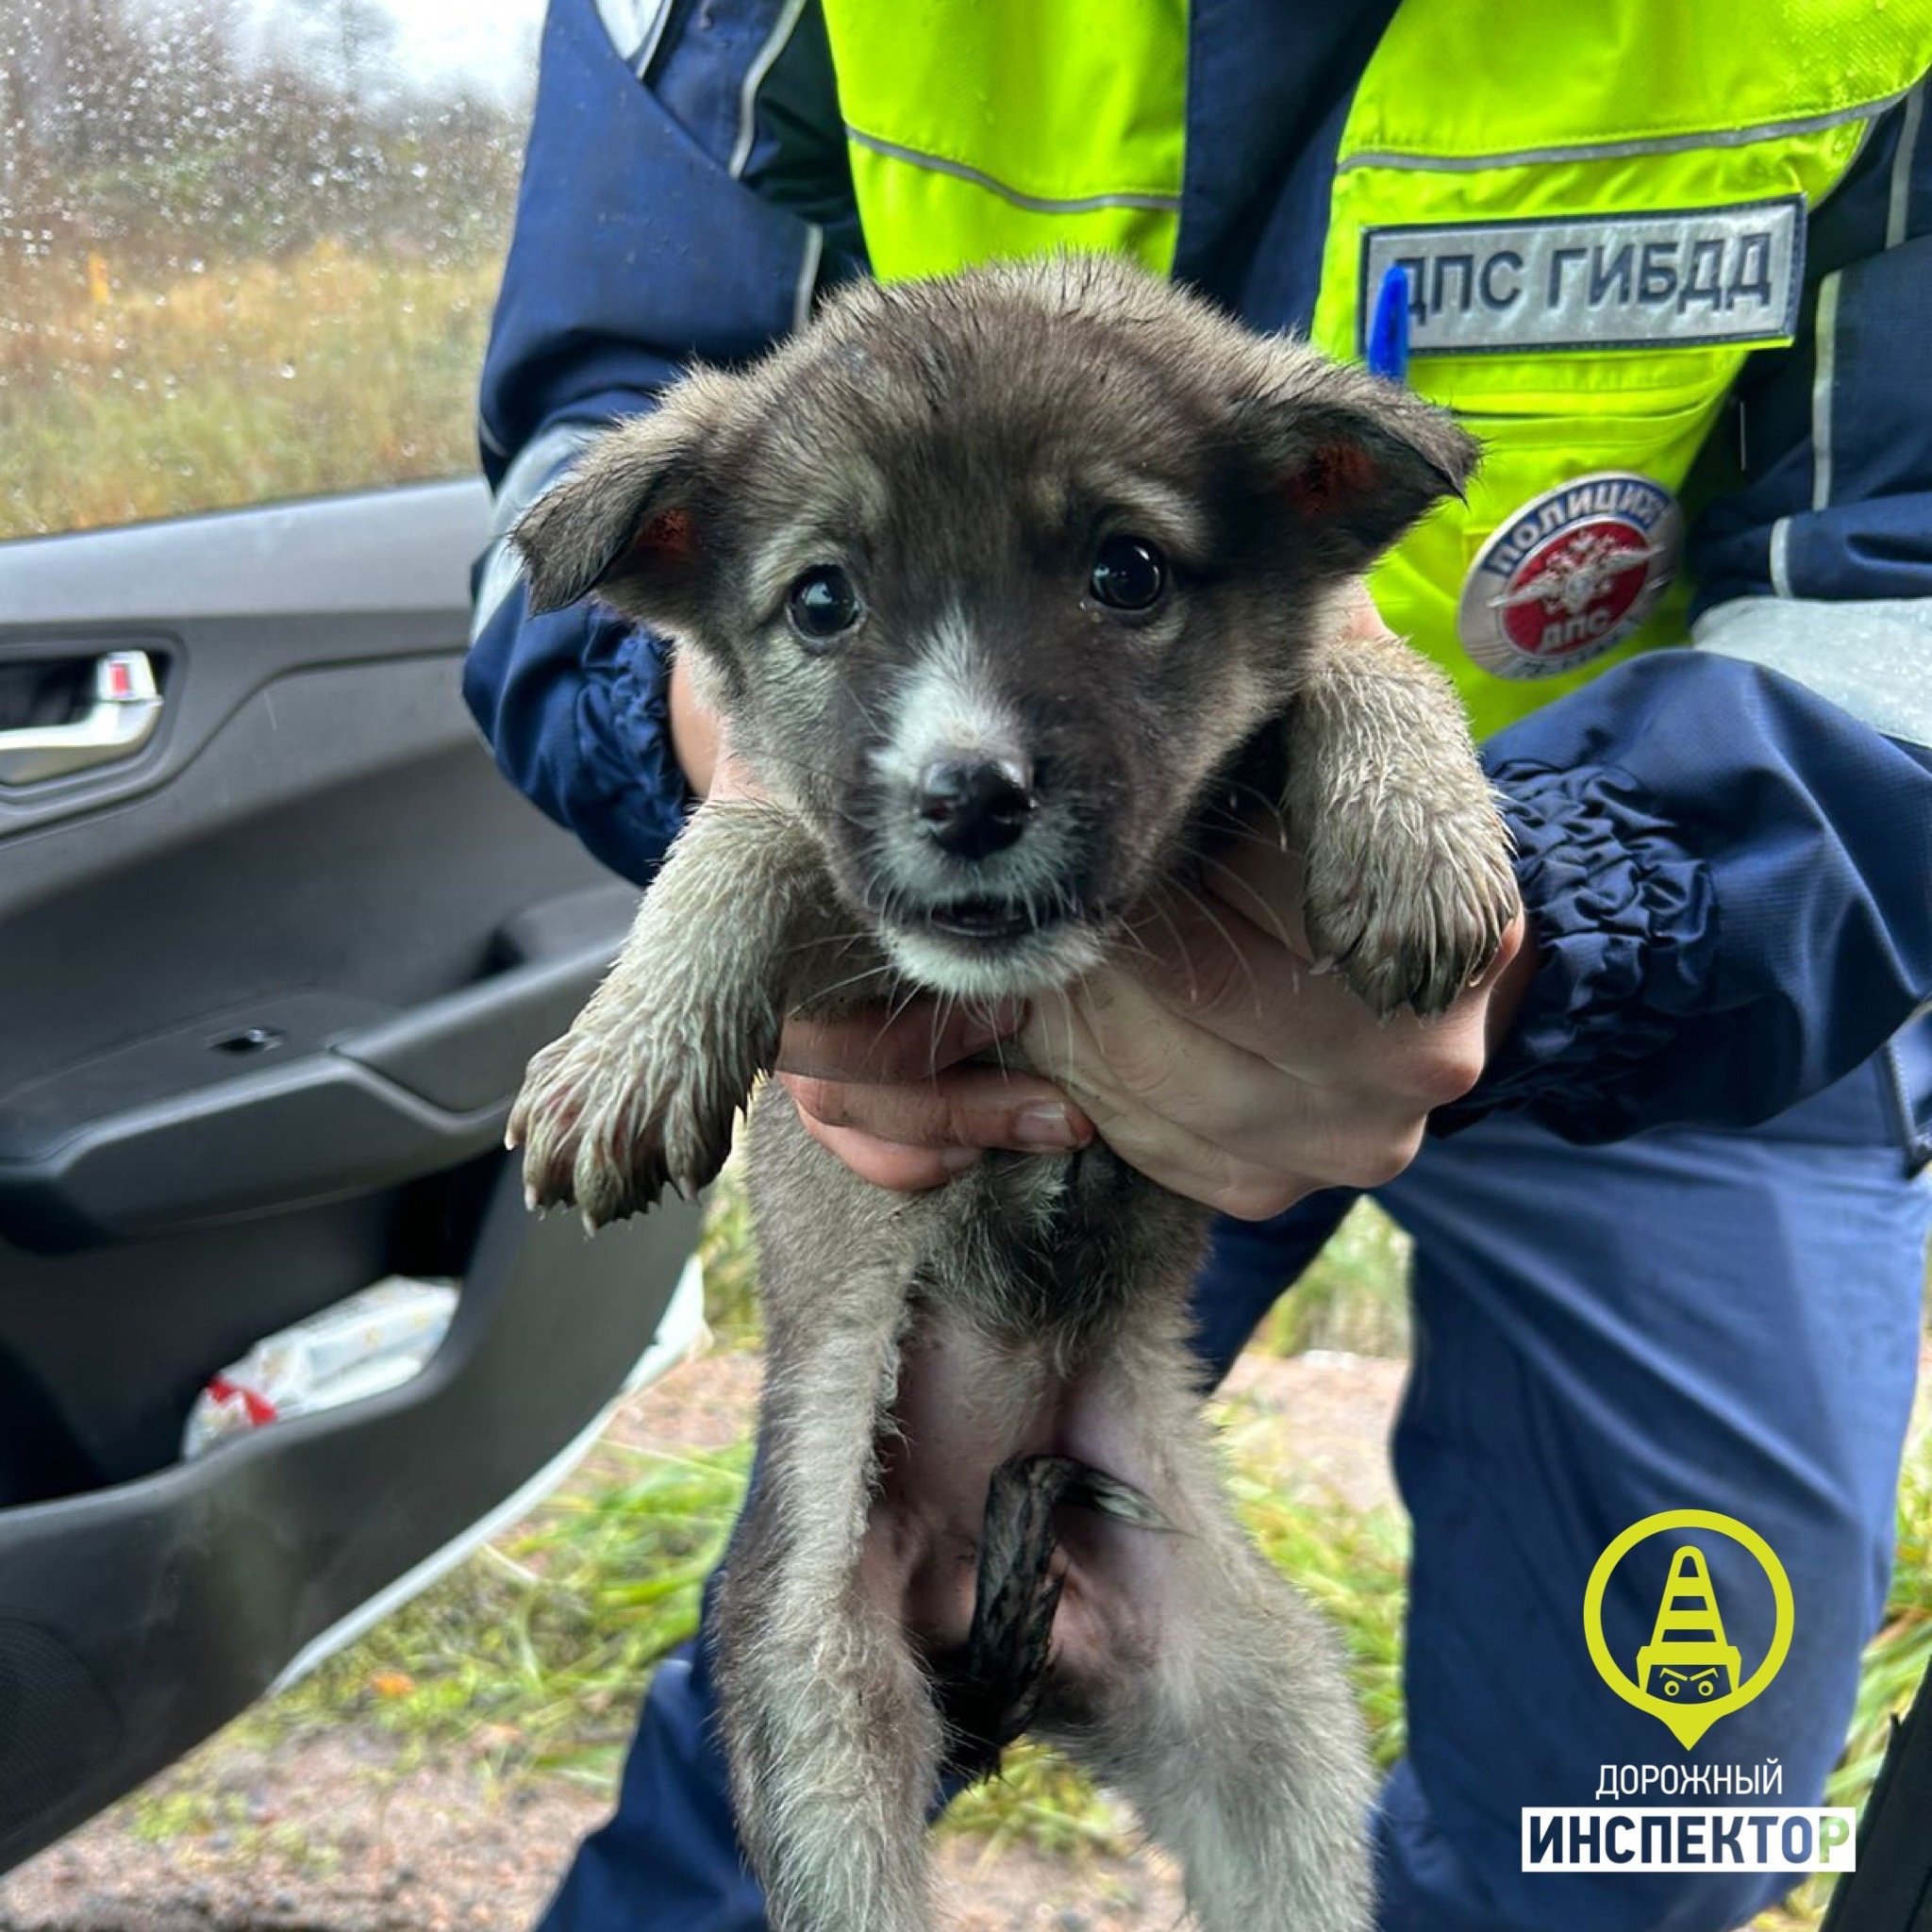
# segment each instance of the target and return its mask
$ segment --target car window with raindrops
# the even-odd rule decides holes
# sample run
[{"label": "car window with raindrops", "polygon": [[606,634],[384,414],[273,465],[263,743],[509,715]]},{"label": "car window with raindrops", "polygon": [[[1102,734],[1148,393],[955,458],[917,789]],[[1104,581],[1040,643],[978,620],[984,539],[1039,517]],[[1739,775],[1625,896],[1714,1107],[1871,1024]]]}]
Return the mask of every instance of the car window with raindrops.
[{"label": "car window with raindrops", "polygon": [[70,530],[475,472],[475,382],[510,219],[536,67],[541,0],[0,0],[0,539]]}]

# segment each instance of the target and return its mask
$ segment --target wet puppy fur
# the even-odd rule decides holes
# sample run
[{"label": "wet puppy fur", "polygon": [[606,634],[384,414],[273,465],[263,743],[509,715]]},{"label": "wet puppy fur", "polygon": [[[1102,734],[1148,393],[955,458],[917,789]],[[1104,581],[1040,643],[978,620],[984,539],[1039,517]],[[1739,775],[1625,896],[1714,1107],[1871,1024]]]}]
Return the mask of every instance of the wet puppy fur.
[{"label": "wet puppy fur", "polygon": [[[610,975],[568,1034],[534,1060],[512,1121],[533,1202],[575,1202],[594,1225],[710,1180],[788,1016],[934,991],[943,1000],[1048,999],[1198,882],[1237,802],[1260,801],[1304,855],[1309,941],[1377,1012],[1439,1012],[1491,958],[1517,905],[1505,836],[1447,682],[1396,642],[1334,639],[1349,582],[1472,468],[1474,446],[1442,411],[1288,340],[1257,338],[1170,286],[1108,259],[1063,258],[835,296],[809,330],[741,373],[698,372],[595,445],[517,528],[535,609],[595,594],[675,640],[767,798],[701,806],[673,850]],[[1373,1915],[1364,1831],[1371,1775],[1331,1636],[1234,1524],[1203,1419],[1186,1307],[1208,1217],[1094,1146],[1075,1155],[992,1155],[942,1190],[904,1197],[863,1185],[804,1133],[788,1100],[768,1085],[753,1106],[751,1182],[769,1341],[758,1475],[727,1561],[711,1638],[741,1837],[781,1932],[914,1932],[928,1924],[924,1826],[939,1778],[979,1775],[1022,1727],[1052,1740],[1124,1795],[1182,1866],[1191,1912],[1206,1932],[1366,1932]]]}]

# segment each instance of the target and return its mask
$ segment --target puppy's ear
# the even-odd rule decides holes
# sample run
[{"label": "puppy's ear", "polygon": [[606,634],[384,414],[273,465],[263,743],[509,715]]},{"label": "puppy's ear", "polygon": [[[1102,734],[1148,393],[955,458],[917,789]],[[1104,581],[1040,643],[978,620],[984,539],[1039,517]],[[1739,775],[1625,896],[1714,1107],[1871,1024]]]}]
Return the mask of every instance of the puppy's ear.
[{"label": "puppy's ear", "polygon": [[657,411],[622,422],[592,442],[568,472],[539,497],[509,533],[525,567],[530,608],[537,615],[561,608],[594,591],[630,615],[671,625],[695,606],[705,547],[706,458],[714,418],[706,384],[688,381],[670,392]]},{"label": "puppy's ear", "polygon": [[1363,571],[1443,496],[1461,496],[1479,458],[1479,445],[1444,409],[1426,404],[1403,386],[1328,362],[1297,346],[1282,347],[1274,382],[1236,404],[1242,433],[1276,480],[1281,501],[1336,567],[1352,572]]}]

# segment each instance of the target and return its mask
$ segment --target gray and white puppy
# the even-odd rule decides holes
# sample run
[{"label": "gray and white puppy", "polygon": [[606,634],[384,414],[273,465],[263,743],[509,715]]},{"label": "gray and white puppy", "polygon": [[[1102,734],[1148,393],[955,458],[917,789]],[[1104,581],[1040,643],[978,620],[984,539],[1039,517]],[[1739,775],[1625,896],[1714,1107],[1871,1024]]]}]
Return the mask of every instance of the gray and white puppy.
[{"label": "gray and white puppy", "polygon": [[[838,295],[809,330],[740,374],[698,373],[598,442],[517,528],[536,609],[596,593],[675,640],[771,802],[704,805],[675,845],[612,973],[567,1035],[534,1059],[512,1123],[534,1203],[575,1202],[594,1225],[709,1181],[789,1014],[924,990],[974,1003],[1063,989],[1195,870],[1231,788],[1261,788],[1306,855],[1307,933],[1376,1011],[1439,1012],[1491,958],[1517,904],[1505,835],[1447,682],[1398,643],[1331,641],[1350,580],[1472,468],[1474,445],[1441,411],[1287,340],[1257,338],[1171,287],[1104,258],[1063,258]],[[1023,1726],[1056,1742],[1133,1802],[1147,1831],[1182,1861],[1191,1910],[1205,1932],[1366,1932],[1373,1911],[1363,1827],[1372,1781],[1331,1637],[1240,1531],[1222,1491],[1187,1339],[1187,1303],[1208,1216],[1095,1146],[1073,1156],[994,1155],[937,1192],[894,1196],[862,1183],[804,1134],[785,1095],[767,1087],[754,1110],[751,1178],[769,1341],[758,1479],[728,1558],[714,1635],[724,1735],[743,1837],[778,1932],[916,1932],[929,1924],[924,1827],[939,1777],[982,1774]]]}]

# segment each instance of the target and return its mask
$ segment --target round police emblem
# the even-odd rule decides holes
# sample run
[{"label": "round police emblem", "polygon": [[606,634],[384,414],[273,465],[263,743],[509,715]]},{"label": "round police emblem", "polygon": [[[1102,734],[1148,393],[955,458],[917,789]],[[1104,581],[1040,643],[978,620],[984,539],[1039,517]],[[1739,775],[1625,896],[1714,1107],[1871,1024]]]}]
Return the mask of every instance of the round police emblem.
[{"label": "round police emblem", "polygon": [[1557,675],[1598,657],[1633,633],[1651,613],[1675,573],[1683,546],[1683,516],[1675,500],[1660,483],[1635,473],[1607,472],[1577,477],[1528,502],[1497,527],[1481,550],[1466,579],[1457,613],[1458,637],[1474,662],[1509,679]]}]

